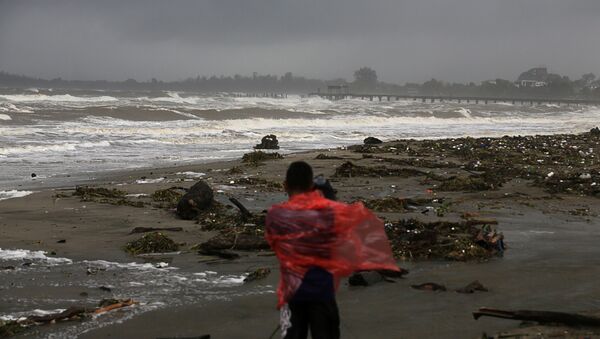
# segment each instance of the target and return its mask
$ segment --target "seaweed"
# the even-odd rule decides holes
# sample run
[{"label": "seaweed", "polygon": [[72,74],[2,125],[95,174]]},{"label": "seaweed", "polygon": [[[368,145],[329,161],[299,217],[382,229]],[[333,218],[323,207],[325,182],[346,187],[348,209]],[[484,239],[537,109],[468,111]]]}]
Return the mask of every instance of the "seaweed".
[{"label": "seaweed", "polygon": [[503,254],[504,246],[503,236],[488,224],[480,226],[463,223],[440,221],[428,223],[413,219],[408,219],[386,224],[386,231],[395,257],[405,260],[434,259],[443,259],[457,261],[484,260]]},{"label": "seaweed", "polygon": [[254,186],[262,188],[267,191],[281,191],[283,188],[283,183],[275,182],[260,178],[250,177],[244,177],[236,180],[235,181],[237,184]]},{"label": "seaweed", "polygon": [[160,253],[173,252],[179,250],[179,245],[169,238],[162,233],[158,232],[153,232],[144,235],[139,239],[134,241],[128,242],[125,246],[125,251],[129,253],[134,255],[138,254],[153,253]]},{"label": "seaweed", "polygon": [[167,189],[163,189],[155,191],[150,197],[155,202],[163,203],[160,207],[172,208],[176,207],[180,199],[181,199],[184,193],[177,191],[177,188],[169,188]]},{"label": "seaweed", "polygon": [[480,191],[494,189],[495,187],[493,184],[486,182],[483,178],[470,176],[471,177],[458,176],[446,180],[441,183],[438,187],[439,190],[444,191]]},{"label": "seaweed", "polygon": [[348,161],[336,168],[334,177],[405,177],[422,176],[428,174],[417,169],[405,168],[390,168],[386,166],[365,166],[357,165],[349,161]]},{"label": "seaweed", "polygon": [[142,201],[131,201],[126,198],[126,192],[116,189],[111,189],[100,187],[77,186],[72,196],[79,196],[82,202],[90,202],[105,203],[120,206],[128,206],[140,208],[144,207],[145,203]]},{"label": "seaweed", "polygon": [[25,330],[25,327],[17,322],[18,321],[9,320],[7,321],[0,319],[0,338],[5,338],[17,335]]}]

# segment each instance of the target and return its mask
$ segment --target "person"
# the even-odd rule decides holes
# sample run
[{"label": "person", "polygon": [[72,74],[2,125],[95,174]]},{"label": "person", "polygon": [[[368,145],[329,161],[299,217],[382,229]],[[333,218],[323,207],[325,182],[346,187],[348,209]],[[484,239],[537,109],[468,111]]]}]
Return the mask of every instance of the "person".
[{"label": "person", "polygon": [[[285,339],[303,339],[308,337],[309,330],[313,339],[340,339],[340,320],[335,295],[340,279],[360,270],[379,270],[400,271],[393,258],[390,246],[381,221],[360,203],[346,204],[325,198],[320,190],[315,189],[312,167],[305,162],[299,161],[291,164],[287,170],[284,187],[289,199],[285,202],[273,205],[267,213],[265,237],[276,254],[280,263],[280,279],[278,289],[278,306],[281,315],[280,324],[282,335]],[[317,184],[324,183],[318,177]]]}]

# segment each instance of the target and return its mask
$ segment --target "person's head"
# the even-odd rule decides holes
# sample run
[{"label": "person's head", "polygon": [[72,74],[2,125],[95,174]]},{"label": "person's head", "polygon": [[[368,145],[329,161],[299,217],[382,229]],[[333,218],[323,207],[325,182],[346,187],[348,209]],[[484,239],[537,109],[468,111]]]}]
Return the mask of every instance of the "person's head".
[{"label": "person's head", "polygon": [[284,184],[284,187],[289,196],[291,196],[295,194],[299,194],[311,191],[313,190],[313,172],[311,166],[307,163],[303,161],[296,161],[291,164],[288,168]]}]

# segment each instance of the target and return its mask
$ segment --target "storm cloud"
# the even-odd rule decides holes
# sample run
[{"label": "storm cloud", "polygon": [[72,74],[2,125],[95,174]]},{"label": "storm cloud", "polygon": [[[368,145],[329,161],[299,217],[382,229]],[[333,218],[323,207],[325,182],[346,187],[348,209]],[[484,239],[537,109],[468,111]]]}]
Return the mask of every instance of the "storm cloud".
[{"label": "storm cloud", "polygon": [[256,0],[142,1],[0,1],[0,70],[46,78],[123,80],[127,78],[175,80],[198,75],[267,73],[280,75],[288,71],[300,75],[326,79],[338,77],[351,78],[353,71],[362,66],[374,67],[383,81],[401,83],[435,78],[457,82],[479,81],[498,77],[512,79],[527,68],[545,64],[553,72],[577,78],[587,72],[600,73],[600,0],[368,0]]}]

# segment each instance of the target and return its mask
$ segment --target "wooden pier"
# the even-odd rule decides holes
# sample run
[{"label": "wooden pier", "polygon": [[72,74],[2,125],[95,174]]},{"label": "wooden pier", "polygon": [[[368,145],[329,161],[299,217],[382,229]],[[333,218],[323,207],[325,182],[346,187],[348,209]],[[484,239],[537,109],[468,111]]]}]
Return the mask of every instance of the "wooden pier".
[{"label": "wooden pier", "polygon": [[339,100],[351,98],[373,101],[388,101],[409,100],[433,103],[436,102],[449,102],[482,104],[499,103],[505,103],[527,105],[553,104],[560,105],[600,105],[600,100],[574,99],[546,98],[487,97],[469,96],[450,96],[428,95],[410,95],[388,94],[364,94],[342,93],[329,93],[315,92],[308,95],[311,96],[317,96],[331,100]]}]

